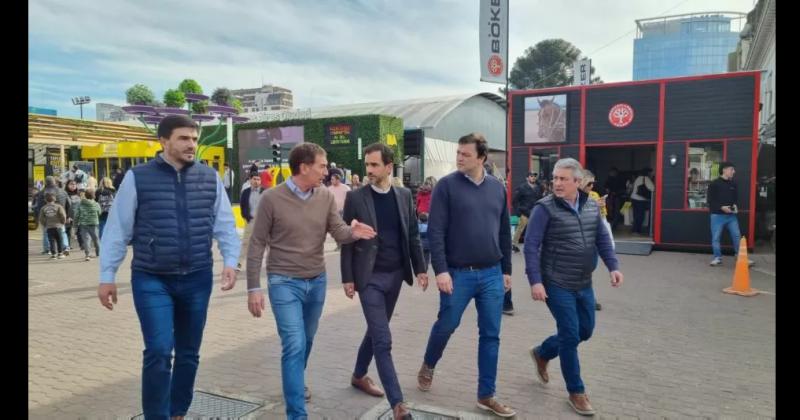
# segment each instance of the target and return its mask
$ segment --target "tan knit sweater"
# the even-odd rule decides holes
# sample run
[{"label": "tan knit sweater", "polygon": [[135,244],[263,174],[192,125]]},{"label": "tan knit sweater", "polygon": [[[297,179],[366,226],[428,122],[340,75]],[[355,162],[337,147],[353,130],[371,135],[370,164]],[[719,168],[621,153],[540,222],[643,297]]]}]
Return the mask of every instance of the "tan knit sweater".
[{"label": "tan knit sweater", "polygon": [[324,248],[327,233],[331,233],[335,240],[341,244],[353,242],[352,232],[339,215],[334,200],[333,194],[325,188],[315,188],[310,198],[303,200],[293,193],[287,185],[283,183],[264,192],[261,197],[248,249],[246,270],[247,274],[248,290],[261,287],[259,277],[264,251],[269,248],[266,273],[280,274],[292,277],[305,278],[315,277],[325,271]]}]

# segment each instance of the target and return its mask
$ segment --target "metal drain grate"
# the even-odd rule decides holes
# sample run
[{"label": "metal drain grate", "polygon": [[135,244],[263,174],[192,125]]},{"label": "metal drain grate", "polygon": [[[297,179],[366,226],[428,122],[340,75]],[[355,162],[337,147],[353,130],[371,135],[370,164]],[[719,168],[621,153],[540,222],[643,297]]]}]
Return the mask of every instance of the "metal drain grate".
[{"label": "metal drain grate", "polygon": [[[479,420],[490,419],[481,415],[477,415],[473,413],[450,410],[440,407],[422,404],[408,403],[408,407],[412,415],[415,420]],[[386,400],[374,406],[358,418],[360,420],[393,420],[393,413]]]},{"label": "metal drain grate", "polygon": [[[238,419],[258,409],[261,405],[245,401],[199,391],[195,391],[191,405],[185,418],[189,419],[194,417],[205,418]],[[143,413],[132,418],[132,420],[144,420]]]},{"label": "metal drain grate", "polygon": [[[448,415],[437,412],[434,410],[422,410],[418,408],[410,408],[409,410],[411,414],[415,420],[459,420],[460,417]],[[394,419],[392,410],[390,409],[379,416],[377,420],[392,420]]]}]

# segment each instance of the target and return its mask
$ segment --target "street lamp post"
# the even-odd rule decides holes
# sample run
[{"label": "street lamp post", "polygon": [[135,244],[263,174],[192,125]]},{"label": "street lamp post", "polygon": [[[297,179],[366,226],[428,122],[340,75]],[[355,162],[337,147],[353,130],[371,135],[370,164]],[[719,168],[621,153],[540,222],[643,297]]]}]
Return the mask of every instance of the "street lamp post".
[{"label": "street lamp post", "polygon": [[81,120],[83,120],[83,115],[82,108],[84,104],[87,104],[91,102],[91,98],[88,96],[83,96],[81,97],[76,97],[72,98],[72,101],[73,105],[79,105],[80,107],[80,112]]}]

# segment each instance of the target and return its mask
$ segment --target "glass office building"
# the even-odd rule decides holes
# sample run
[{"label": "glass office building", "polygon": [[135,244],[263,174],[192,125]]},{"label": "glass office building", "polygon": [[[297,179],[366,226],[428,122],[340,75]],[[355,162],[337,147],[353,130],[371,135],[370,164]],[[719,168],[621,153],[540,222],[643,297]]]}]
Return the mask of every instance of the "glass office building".
[{"label": "glass office building", "polygon": [[735,51],[739,37],[739,33],[745,22],[746,14],[729,12],[710,12],[701,14],[688,14],[637,20],[637,34],[634,43],[633,80],[643,80],[661,78],[720,73],[728,71],[728,54]]}]

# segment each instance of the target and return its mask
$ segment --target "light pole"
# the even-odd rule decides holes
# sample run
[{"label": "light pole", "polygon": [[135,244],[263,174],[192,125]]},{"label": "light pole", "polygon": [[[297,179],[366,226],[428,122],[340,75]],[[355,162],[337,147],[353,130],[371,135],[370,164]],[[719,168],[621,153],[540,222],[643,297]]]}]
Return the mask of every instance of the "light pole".
[{"label": "light pole", "polygon": [[80,110],[81,120],[83,120],[83,115],[82,108],[84,104],[87,104],[91,102],[91,98],[88,96],[83,96],[81,97],[76,97],[72,98],[72,101],[73,105],[78,105],[80,106]]}]

